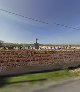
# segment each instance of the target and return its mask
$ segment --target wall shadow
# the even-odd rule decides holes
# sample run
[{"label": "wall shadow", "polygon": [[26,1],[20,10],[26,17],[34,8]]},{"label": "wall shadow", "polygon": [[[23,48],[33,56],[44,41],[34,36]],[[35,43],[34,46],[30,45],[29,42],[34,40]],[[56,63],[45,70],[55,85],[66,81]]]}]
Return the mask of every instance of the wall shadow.
[{"label": "wall shadow", "polygon": [[0,87],[2,87],[6,85],[8,81],[8,78],[4,77],[0,77]]},{"label": "wall shadow", "polygon": [[0,88],[5,86],[8,85],[21,83],[34,82],[41,82],[47,80],[46,78],[42,79],[32,80],[27,80],[19,81],[11,82],[7,81],[11,78],[9,77],[10,78],[6,77],[0,77]]}]

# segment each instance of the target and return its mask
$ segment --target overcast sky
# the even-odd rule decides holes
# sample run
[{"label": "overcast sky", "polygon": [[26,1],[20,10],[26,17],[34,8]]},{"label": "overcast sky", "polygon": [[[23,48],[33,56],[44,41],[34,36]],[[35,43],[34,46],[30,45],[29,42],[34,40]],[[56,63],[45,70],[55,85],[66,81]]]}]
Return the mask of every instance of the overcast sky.
[{"label": "overcast sky", "polygon": [[36,22],[28,19],[22,18],[21,17],[6,13],[7,12],[0,11],[0,40],[3,40],[7,42],[11,42],[26,43],[34,43],[36,38],[38,38],[40,43],[44,43],[61,44],[67,44],[65,43],[72,44],[80,44],[80,30],[78,30],[66,28],[59,26],[55,25],[54,22],[66,25],[71,26],[78,28],[80,28],[80,0],[0,0],[0,9],[5,9],[9,11],[17,13],[25,16],[30,17],[43,21],[47,22],[50,24],[45,24]]}]

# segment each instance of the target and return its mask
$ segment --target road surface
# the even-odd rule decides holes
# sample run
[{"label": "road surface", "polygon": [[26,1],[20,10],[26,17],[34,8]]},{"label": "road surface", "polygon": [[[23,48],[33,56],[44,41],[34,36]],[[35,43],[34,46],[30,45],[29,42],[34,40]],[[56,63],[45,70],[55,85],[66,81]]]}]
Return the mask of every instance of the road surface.
[{"label": "road surface", "polygon": [[[80,80],[74,80],[76,81],[72,81],[61,83],[63,84],[52,85],[46,88],[42,89],[40,89],[32,92],[80,92]],[[26,90],[26,92],[27,92],[27,91]]]}]

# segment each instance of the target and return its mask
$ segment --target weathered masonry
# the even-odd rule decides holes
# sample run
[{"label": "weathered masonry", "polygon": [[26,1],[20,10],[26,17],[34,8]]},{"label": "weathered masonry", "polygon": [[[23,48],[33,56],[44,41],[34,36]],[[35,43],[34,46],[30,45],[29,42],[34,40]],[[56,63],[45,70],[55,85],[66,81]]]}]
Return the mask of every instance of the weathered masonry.
[{"label": "weathered masonry", "polygon": [[75,67],[80,65],[80,50],[0,50],[0,75],[15,74],[26,73],[40,71],[53,70],[58,69],[62,69],[71,67]]}]

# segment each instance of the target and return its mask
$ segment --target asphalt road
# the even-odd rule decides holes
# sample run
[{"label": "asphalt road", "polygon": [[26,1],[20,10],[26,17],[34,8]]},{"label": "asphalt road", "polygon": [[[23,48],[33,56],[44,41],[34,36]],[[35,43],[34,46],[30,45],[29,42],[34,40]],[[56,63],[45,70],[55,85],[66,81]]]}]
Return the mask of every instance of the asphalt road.
[{"label": "asphalt road", "polygon": [[80,92],[80,80],[75,80],[77,81],[73,81],[62,83],[63,84],[52,85],[46,88],[37,90],[33,92]]}]

